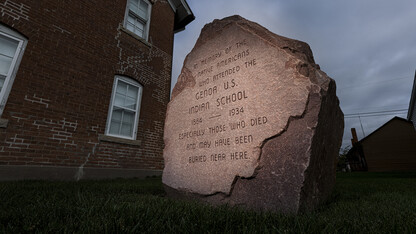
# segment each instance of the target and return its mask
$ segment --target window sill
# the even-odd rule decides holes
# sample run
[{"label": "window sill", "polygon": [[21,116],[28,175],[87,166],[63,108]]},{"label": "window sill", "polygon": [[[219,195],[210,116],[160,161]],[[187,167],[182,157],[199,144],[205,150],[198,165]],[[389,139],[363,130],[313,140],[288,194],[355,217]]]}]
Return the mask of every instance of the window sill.
[{"label": "window sill", "polygon": [[0,118],[0,128],[7,128],[8,122],[9,120],[8,119],[4,119]]},{"label": "window sill", "polygon": [[121,30],[130,36],[138,40],[144,44],[148,47],[150,47],[148,48],[152,47],[152,44],[148,42],[144,39],[140,37],[132,32],[123,27],[122,26]]},{"label": "window sill", "polygon": [[129,145],[137,146],[141,146],[141,141],[139,140],[132,140],[126,139],[110,136],[104,135],[100,135],[99,137],[99,141],[109,142],[116,143],[124,144]]}]

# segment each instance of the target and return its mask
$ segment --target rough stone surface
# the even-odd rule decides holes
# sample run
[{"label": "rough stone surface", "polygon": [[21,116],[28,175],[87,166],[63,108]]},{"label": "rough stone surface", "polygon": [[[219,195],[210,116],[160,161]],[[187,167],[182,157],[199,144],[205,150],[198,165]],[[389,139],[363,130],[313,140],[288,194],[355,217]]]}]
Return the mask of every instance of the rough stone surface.
[{"label": "rough stone surface", "polygon": [[324,73],[315,62],[309,46],[305,43],[276,35],[259,25],[238,16],[233,16],[220,20],[215,20],[203,28],[194,48],[187,57],[177,83],[173,90],[172,99],[168,106],[165,127],[165,140],[163,182],[169,195],[175,197],[196,199],[215,204],[226,204],[243,206],[252,209],[278,211],[289,213],[312,209],[325,200],[330,193],[335,183],[336,160],[341,143],[343,130],[343,117],[336,94],[335,82]]}]

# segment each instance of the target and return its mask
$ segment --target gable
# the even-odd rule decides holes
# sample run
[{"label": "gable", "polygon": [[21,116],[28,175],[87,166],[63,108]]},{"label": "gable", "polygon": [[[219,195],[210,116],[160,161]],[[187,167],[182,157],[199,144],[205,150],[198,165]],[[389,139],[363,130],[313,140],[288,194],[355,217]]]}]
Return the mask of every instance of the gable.
[{"label": "gable", "polygon": [[378,129],[376,130],[361,141],[364,145],[377,142],[379,144],[383,143],[390,144],[391,142],[404,140],[410,137],[416,137],[416,132],[412,126],[411,122],[399,117],[395,117],[389,121]]},{"label": "gable", "polygon": [[402,118],[396,116],[377,129],[367,136],[360,141],[362,144],[366,144],[369,141],[373,141],[380,138],[386,139],[387,138],[396,138],[405,135],[409,135],[416,134],[415,130],[412,127],[412,123],[406,119]]}]

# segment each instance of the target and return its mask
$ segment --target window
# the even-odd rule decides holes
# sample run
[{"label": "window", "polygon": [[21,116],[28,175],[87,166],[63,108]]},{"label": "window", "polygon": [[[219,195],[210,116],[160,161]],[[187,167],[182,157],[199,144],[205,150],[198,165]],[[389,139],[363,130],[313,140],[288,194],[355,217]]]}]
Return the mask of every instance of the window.
[{"label": "window", "polygon": [[148,36],[150,16],[151,10],[151,4],[146,0],[128,0],[125,21],[125,28],[134,33],[143,39],[147,40]]},{"label": "window", "polygon": [[23,54],[24,49],[27,43],[27,41],[23,36],[16,32],[0,24],[0,116],[2,115],[8,96],[10,92],[18,67]]},{"label": "window", "polygon": [[137,131],[137,127],[141,100],[142,90],[142,86],[135,81],[129,78],[121,76],[116,76],[114,82],[109,111],[106,131],[106,135],[118,137],[135,140]]}]

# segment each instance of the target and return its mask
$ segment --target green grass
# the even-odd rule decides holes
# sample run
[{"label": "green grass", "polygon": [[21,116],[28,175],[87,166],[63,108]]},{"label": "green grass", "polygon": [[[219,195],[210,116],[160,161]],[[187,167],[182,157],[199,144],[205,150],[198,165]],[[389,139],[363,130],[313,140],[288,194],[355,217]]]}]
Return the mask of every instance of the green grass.
[{"label": "green grass", "polygon": [[24,232],[55,233],[83,232],[94,233],[122,233],[126,232],[151,233],[317,233],[416,233],[416,173],[353,173],[337,174],[337,186],[328,202],[315,211],[296,215],[287,215],[268,213],[258,213],[225,206],[213,207],[197,203],[172,200],[166,197],[159,177],[144,180],[124,179],[97,181],[63,182],[32,181],[0,182],[0,233],[20,233]]}]

